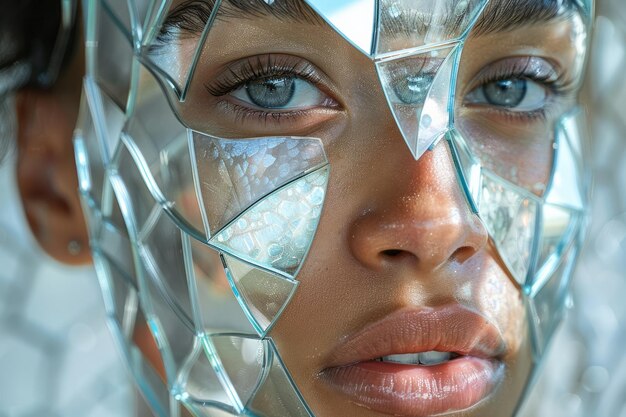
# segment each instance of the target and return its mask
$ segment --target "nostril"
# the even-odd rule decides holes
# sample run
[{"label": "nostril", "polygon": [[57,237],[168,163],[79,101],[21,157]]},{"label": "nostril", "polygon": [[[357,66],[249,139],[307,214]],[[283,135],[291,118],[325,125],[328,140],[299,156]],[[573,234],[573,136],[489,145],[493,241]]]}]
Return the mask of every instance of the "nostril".
[{"label": "nostril", "polygon": [[388,249],[390,250],[386,250],[382,251],[382,255],[389,257],[396,257],[401,254],[402,250],[396,249]]}]

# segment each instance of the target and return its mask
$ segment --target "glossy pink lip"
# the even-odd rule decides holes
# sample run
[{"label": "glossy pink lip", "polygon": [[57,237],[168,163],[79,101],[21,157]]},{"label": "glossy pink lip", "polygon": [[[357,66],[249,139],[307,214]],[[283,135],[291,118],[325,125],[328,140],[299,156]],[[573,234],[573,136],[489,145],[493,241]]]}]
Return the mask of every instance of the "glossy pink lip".
[{"label": "glossy pink lip", "polygon": [[[428,416],[467,409],[477,404],[491,393],[504,376],[504,366],[500,358],[506,349],[501,334],[489,320],[477,313],[459,305],[455,304],[434,308],[406,309],[397,311],[363,329],[336,348],[328,359],[329,366],[321,372],[322,379],[348,397],[350,401],[385,414],[412,416]],[[455,352],[462,356],[447,362],[432,366],[409,365],[381,362],[375,359],[388,355],[431,351]]]}]

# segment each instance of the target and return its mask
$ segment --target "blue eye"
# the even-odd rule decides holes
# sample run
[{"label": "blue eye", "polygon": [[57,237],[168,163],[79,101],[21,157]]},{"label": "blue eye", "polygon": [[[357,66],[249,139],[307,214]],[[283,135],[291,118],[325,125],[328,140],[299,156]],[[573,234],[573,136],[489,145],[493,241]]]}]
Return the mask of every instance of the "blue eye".
[{"label": "blue eye", "polygon": [[471,92],[466,97],[466,101],[471,103],[503,108],[510,111],[523,112],[528,112],[542,109],[546,104],[548,94],[546,88],[537,82],[524,78],[510,78],[506,79],[497,80],[483,84]]},{"label": "blue eye", "polygon": [[323,104],[327,97],[315,86],[311,83],[303,79],[293,75],[280,75],[249,80],[238,88],[230,93],[234,97],[241,101],[262,109],[284,110],[303,109],[315,107]]}]

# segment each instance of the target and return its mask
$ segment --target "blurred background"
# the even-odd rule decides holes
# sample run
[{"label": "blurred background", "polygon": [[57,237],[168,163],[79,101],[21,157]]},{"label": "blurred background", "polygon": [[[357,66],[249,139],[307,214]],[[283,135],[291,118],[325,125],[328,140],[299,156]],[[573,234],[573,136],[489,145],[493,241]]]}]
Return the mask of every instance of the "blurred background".
[{"label": "blurred background", "polygon": [[[626,417],[626,208],[626,3],[622,0],[599,0],[587,90],[593,136],[592,154],[589,159],[594,169],[594,189],[589,236],[574,278],[570,312],[557,334],[546,358],[542,374],[523,412],[523,417]],[[135,395],[105,324],[103,307],[95,274],[88,268],[63,267],[43,254],[24,232],[26,224],[17,201],[13,176],[14,164],[10,158],[0,169],[0,289],[0,417],[69,417],[78,416],[119,417],[145,414],[134,401]]]}]

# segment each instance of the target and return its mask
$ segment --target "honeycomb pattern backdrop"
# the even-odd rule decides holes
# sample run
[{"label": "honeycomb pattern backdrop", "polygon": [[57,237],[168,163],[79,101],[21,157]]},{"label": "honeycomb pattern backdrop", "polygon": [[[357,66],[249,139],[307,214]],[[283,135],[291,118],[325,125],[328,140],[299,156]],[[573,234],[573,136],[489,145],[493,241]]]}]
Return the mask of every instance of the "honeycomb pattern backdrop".
[{"label": "honeycomb pattern backdrop", "polygon": [[[571,312],[554,340],[541,376],[523,413],[523,417],[626,417],[626,355],[623,347],[626,343],[626,158],[626,5],[623,0],[601,0],[598,6],[595,39],[588,86],[594,141],[593,163],[595,182],[591,225],[587,243],[574,280]],[[0,171],[0,277],[0,417],[49,417],[124,417],[144,413],[134,409],[134,394],[106,328],[102,303],[94,272],[87,268],[65,268],[44,256],[34,245],[26,232],[13,184],[10,159]]]}]

